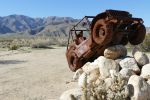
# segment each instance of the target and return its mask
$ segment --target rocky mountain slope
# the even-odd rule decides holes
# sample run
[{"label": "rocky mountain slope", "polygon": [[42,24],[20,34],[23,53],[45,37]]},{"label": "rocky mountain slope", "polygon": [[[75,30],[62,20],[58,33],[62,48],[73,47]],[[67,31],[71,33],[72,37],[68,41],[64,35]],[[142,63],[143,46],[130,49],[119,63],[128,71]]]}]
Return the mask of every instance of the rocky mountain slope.
[{"label": "rocky mountain slope", "polygon": [[21,15],[8,15],[10,16],[0,17],[0,34],[13,33],[22,33],[34,35],[35,34],[42,34],[55,35],[59,33],[59,34],[63,33],[63,35],[64,35],[68,34],[66,32],[68,28],[72,24],[76,23],[79,20],[75,19],[74,19],[70,17],[58,17],[54,16],[42,18],[32,18],[27,16]]}]

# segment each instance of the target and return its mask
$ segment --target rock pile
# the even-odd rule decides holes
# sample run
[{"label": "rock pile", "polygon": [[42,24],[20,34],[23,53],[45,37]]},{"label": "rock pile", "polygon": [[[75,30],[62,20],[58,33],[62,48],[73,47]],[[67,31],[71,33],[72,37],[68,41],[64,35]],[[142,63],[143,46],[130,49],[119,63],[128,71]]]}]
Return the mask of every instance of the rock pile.
[{"label": "rock pile", "polygon": [[90,62],[86,63],[82,68],[78,69],[73,77],[73,79],[78,81],[78,85],[79,87],[75,89],[69,90],[65,92],[61,95],[60,100],[150,100],[150,65],[148,57],[146,54],[136,49],[134,49],[132,53],[132,58],[131,56],[127,56],[127,50],[124,46],[120,45],[116,45],[106,49],[104,52],[104,56],[101,56],[95,60],[96,61],[90,63]]}]

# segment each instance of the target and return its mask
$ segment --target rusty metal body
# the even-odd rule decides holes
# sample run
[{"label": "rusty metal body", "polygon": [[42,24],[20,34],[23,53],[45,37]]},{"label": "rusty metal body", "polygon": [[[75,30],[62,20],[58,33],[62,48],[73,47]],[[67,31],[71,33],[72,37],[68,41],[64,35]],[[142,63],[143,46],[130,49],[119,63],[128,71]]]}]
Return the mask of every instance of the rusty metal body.
[{"label": "rusty metal body", "polygon": [[[143,24],[143,20],[140,18],[133,18],[131,14],[128,12],[124,11],[110,10],[106,10],[105,12],[101,13],[96,16],[86,16],[70,30],[69,35],[67,48],[66,55],[69,67],[72,71],[75,71],[83,66],[86,62],[95,60],[97,57],[103,55],[104,50],[109,46],[119,44],[127,45],[128,41],[133,45],[136,45],[141,43],[144,40],[146,31],[145,27]],[[84,26],[89,26],[86,28],[78,29],[79,24],[83,24],[79,27],[86,25]],[[89,36],[85,37],[83,36],[83,32],[88,32],[89,34]],[[92,21],[89,20],[89,18],[92,18]]]}]

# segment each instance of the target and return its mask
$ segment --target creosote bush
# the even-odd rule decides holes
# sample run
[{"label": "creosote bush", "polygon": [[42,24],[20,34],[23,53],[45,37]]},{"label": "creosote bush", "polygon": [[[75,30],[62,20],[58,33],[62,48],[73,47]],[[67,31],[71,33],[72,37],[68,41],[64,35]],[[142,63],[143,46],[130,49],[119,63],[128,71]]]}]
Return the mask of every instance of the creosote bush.
[{"label": "creosote bush", "polygon": [[31,47],[34,48],[48,48],[49,44],[50,46],[50,41],[47,39],[43,39],[39,38],[37,39],[31,40],[32,42],[31,43]]},{"label": "creosote bush", "polygon": [[146,52],[150,52],[150,33],[149,33],[145,36],[145,40],[143,41],[144,42],[139,45],[142,50]]},{"label": "creosote bush", "polygon": [[14,44],[13,44],[8,47],[10,51],[11,50],[16,50],[20,47],[18,45]]},{"label": "creosote bush", "polygon": [[48,48],[52,45],[62,46],[66,46],[67,44],[67,37],[59,37],[43,36],[31,36],[33,37],[29,36],[31,37],[8,37],[2,38],[1,36],[0,41],[0,48],[5,48],[14,49],[18,49],[20,47],[24,47],[39,48]]}]

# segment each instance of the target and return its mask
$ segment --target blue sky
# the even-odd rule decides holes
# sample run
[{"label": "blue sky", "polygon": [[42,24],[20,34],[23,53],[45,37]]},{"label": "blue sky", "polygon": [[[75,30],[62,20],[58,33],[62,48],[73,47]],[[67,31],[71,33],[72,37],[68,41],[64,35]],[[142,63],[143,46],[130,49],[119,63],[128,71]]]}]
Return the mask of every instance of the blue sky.
[{"label": "blue sky", "polygon": [[144,19],[144,23],[146,26],[150,26],[150,0],[1,0],[0,5],[0,16],[5,16],[13,14],[19,14],[26,15],[32,17],[38,17],[57,16],[64,16],[76,18],[81,18],[86,15],[95,15],[107,9],[111,9],[126,10],[130,12],[136,17],[140,17]]}]

